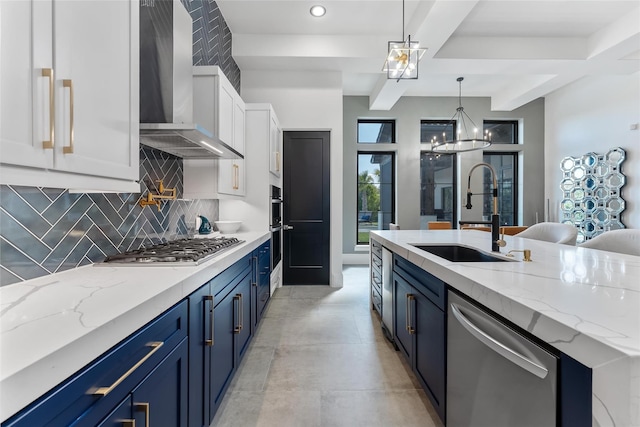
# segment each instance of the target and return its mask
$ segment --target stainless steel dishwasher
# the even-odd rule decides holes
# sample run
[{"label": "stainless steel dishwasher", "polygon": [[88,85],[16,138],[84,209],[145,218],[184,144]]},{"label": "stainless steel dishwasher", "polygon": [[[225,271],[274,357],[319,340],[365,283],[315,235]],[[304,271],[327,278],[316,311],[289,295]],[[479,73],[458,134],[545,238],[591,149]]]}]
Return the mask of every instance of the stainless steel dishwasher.
[{"label": "stainless steel dishwasher", "polygon": [[480,308],[453,292],[449,291],[448,298],[446,427],[514,427],[556,427],[557,375],[557,357]]},{"label": "stainless steel dishwasher", "polygon": [[394,318],[393,309],[394,305],[393,298],[393,253],[384,247],[382,247],[382,328],[385,334],[390,341],[393,342],[394,328]]}]

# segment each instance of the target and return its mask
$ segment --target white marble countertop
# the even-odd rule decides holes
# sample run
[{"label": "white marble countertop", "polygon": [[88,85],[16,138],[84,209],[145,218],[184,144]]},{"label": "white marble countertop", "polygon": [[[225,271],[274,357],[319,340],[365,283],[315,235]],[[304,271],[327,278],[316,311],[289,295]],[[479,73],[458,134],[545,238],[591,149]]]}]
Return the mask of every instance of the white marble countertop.
[{"label": "white marble countertop", "polygon": [[48,391],[194,291],[270,238],[270,233],[266,231],[232,234],[245,242],[198,266],[87,266],[7,286],[0,287],[0,421],[3,421]]},{"label": "white marble countertop", "polygon": [[[507,245],[501,251],[532,249],[532,262],[453,263],[416,248],[410,244],[440,244],[457,243],[491,253],[490,234],[482,231],[466,230],[401,230],[397,231],[372,231],[371,238],[524,329],[593,370],[593,426],[640,426],[640,257],[506,236]],[[516,259],[522,260],[522,253],[515,253]]]}]

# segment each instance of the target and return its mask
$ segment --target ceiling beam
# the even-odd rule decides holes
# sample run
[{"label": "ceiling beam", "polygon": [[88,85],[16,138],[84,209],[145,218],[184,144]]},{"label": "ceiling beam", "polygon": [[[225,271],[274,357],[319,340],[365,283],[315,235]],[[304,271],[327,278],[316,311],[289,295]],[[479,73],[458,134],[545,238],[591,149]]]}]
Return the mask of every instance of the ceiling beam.
[{"label": "ceiling beam", "polygon": [[[408,26],[413,40],[421,41],[421,46],[427,48],[423,60],[434,57],[435,55],[480,0],[459,1],[437,0],[432,3],[426,2],[421,2],[413,14]],[[369,109],[374,110],[390,110],[405,92],[408,86],[389,78],[383,73],[379,78],[373,90],[369,96]],[[403,82],[410,84],[411,80]],[[382,57],[381,66],[384,60]]]}]

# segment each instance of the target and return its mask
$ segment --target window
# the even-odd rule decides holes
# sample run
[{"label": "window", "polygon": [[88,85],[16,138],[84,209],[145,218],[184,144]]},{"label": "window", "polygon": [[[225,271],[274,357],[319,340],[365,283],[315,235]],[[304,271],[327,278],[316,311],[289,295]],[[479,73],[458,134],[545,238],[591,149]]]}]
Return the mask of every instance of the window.
[{"label": "window", "polygon": [[454,136],[454,130],[456,127],[456,121],[442,120],[421,120],[420,139],[421,143],[430,143],[435,138],[437,141],[442,142],[444,137],[443,134],[446,134],[446,140],[452,140]]},{"label": "window", "polygon": [[437,155],[427,152],[422,152],[420,160],[420,178],[421,182],[420,197],[420,229],[428,229],[427,225],[429,221],[450,221],[453,229],[458,227],[455,221],[457,217],[456,207],[457,191],[456,168],[456,154],[443,154]]},{"label": "window", "polygon": [[395,143],[395,120],[358,120],[357,141],[360,144],[392,143]]},{"label": "window", "polygon": [[395,154],[391,152],[358,152],[357,204],[357,244],[369,244],[369,230],[389,229],[389,223],[395,219]]},{"label": "window", "polygon": [[[489,153],[485,152],[483,156],[483,161],[492,165],[496,172],[496,176],[498,187],[498,207],[501,225],[518,225],[518,217],[517,206],[518,196],[517,192],[518,184],[517,180],[518,174],[517,170],[518,158],[518,153]],[[488,169],[484,167],[484,188],[483,192],[486,193],[483,198],[483,215],[490,219],[493,212],[491,191],[492,183],[491,175]]]},{"label": "window", "polygon": [[491,138],[492,144],[518,144],[518,121],[492,120],[485,120],[483,124],[485,134],[487,131],[491,133]]}]

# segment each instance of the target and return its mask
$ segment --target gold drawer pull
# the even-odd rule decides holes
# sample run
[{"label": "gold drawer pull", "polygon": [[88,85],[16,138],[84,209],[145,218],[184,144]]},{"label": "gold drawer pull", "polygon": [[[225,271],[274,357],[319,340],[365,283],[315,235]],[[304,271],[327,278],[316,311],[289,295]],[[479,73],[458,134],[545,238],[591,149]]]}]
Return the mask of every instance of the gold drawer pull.
[{"label": "gold drawer pull", "polygon": [[148,353],[117,380],[111,386],[98,388],[93,394],[96,395],[105,396],[112,391],[129,376],[148,359],[163,346],[164,342],[153,342],[146,344],[153,349]]},{"label": "gold drawer pull", "polygon": [[[204,341],[206,346],[214,346],[214,297],[211,295],[207,295],[203,297],[204,302],[203,304],[206,318],[206,311],[207,313],[206,305],[206,301],[210,301],[211,307],[209,311],[209,318],[210,338],[205,338]],[[204,332],[206,337],[206,329]]]},{"label": "gold drawer pull", "polygon": [[42,71],[42,77],[48,77],[49,83],[49,141],[43,141],[43,149],[53,149],[54,147],[55,112],[54,89],[54,72],[52,68],[43,68]]},{"label": "gold drawer pull", "polygon": [[276,171],[279,172],[280,170],[280,162],[281,164],[280,156],[280,152],[278,151],[276,151]]},{"label": "gold drawer pull", "polygon": [[69,114],[70,128],[69,145],[63,147],[63,154],[70,154],[74,152],[74,96],[73,85],[72,80],[68,79],[63,79],[63,86],[69,88],[70,100],[70,110]]}]

